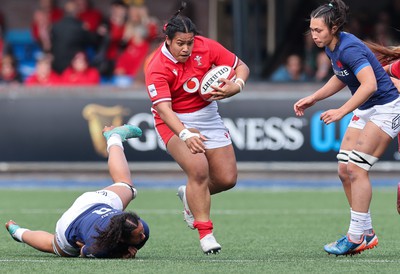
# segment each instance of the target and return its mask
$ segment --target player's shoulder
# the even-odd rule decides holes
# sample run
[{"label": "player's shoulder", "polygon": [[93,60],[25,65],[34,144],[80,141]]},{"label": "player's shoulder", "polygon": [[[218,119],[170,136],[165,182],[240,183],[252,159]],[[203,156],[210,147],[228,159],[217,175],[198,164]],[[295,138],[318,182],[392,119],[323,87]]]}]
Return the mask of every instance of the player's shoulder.
[{"label": "player's shoulder", "polygon": [[161,47],[159,47],[154,53],[149,61],[147,65],[146,72],[152,72],[161,71],[165,70],[165,67],[168,62],[166,62],[166,58],[162,52],[161,49]]},{"label": "player's shoulder", "polygon": [[366,46],[359,38],[352,34],[347,32],[342,32],[340,38],[340,48],[343,50],[347,48],[360,48],[364,49]]}]

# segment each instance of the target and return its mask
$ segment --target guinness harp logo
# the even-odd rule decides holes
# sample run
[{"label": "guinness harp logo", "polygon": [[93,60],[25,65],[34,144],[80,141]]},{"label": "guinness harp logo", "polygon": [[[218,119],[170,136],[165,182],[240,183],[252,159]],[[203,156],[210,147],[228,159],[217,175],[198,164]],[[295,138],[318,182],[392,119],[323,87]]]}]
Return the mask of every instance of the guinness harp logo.
[{"label": "guinness harp logo", "polygon": [[118,106],[108,107],[95,104],[89,104],[83,108],[82,114],[84,118],[88,121],[88,125],[90,134],[95,151],[100,155],[107,158],[106,143],[104,136],[103,138],[102,131],[105,126],[121,126],[123,123],[123,116],[128,115],[129,113],[129,109]]}]

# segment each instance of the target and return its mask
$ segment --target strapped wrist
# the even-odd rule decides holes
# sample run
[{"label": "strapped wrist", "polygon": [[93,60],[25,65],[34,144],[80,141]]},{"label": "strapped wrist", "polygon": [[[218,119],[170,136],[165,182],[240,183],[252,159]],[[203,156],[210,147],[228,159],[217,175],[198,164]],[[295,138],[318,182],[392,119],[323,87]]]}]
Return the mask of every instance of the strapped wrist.
[{"label": "strapped wrist", "polygon": [[240,78],[236,78],[234,82],[235,83],[238,85],[239,85],[240,89],[240,93],[244,88],[245,86],[245,82],[244,80]]},{"label": "strapped wrist", "polygon": [[195,133],[190,132],[186,127],[185,129],[184,129],[179,133],[179,137],[182,141],[186,141],[188,139],[194,137],[198,137],[199,139],[200,135],[201,134]]}]

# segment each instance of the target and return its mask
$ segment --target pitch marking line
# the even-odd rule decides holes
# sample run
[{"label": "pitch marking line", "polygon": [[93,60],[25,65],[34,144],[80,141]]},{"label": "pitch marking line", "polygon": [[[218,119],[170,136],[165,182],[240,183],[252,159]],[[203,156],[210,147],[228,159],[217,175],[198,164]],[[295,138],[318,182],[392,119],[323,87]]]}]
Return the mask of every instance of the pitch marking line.
[{"label": "pitch marking line", "polygon": [[[256,260],[244,259],[240,260],[236,259],[231,260],[229,259],[204,259],[198,260],[196,259],[197,262],[216,263],[256,263],[279,262],[290,262],[287,260],[278,260],[268,259],[264,260],[254,259]],[[399,263],[400,260],[374,259],[368,259],[346,260],[342,260],[338,259],[336,263],[379,263],[383,264],[388,263]],[[29,263],[47,263],[50,261],[54,262],[57,261],[66,261],[62,258],[58,258],[54,259],[50,258],[48,260],[30,259],[0,259],[0,263],[28,262]],[[176,262],[176,260],[166,259],[134,259],[135,262],[150,262],[154,261],[161,262],[159,261],[170,262]],[[320,260],[312,259],[305,259],[302,261],[314,262]],[[103,262],[108,264],[108,259],[104,260],[96,260],[96,263]],[[91,260],[87,260],[88,262]]]}]

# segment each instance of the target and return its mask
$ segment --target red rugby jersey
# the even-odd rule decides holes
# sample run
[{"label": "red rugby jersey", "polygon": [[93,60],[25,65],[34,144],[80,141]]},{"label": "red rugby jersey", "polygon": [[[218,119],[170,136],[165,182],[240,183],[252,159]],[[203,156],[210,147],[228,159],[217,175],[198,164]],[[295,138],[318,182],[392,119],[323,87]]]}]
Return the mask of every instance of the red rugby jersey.
[{"label": "red rugby jersey", "polygon": [[201,36],[195,36],[194,44],[191,56],[185,63],[179,63],[171,54],[164,43],[158,48],[148,65],[145,74],[147,90],[153,105],[166,101],[171,101],[173,110],[178,113],[190,113],[201,109],[209,104],[210,102],[203,100],[198,93],[202,77],[210,70],[213,65],[227,65],[236,68],[238,61],[237,56],[215,41]]},{"label": "red rugby jersey", "polygon": [[390,65],[389,69],[389,73],[390,75],[399,79],[400,79],[400,60],[398,60],[394,62]]}]

